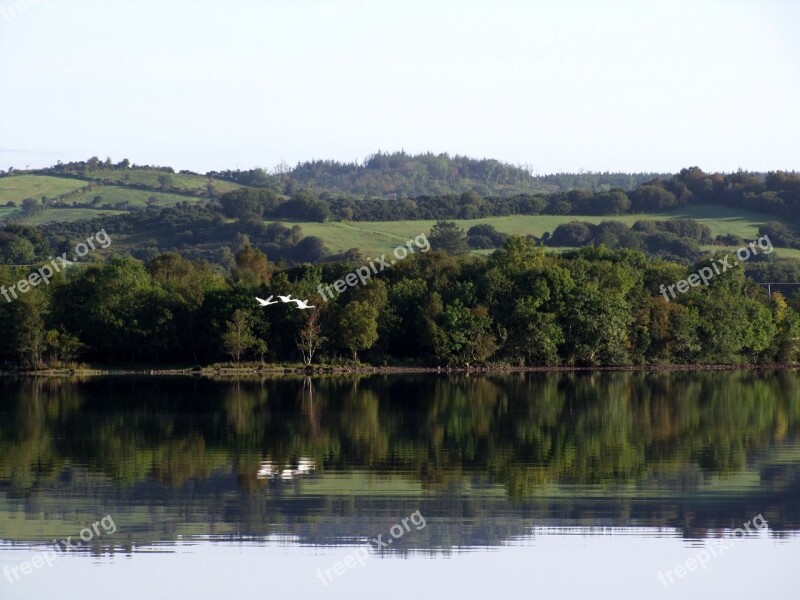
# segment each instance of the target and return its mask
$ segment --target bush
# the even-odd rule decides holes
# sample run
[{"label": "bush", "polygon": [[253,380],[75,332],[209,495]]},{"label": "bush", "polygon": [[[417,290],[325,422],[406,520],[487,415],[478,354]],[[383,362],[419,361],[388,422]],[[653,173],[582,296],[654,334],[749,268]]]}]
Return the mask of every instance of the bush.
[{"label": "bush", "polygon": [[548,242],[548,246],[560,246],[569,247],[586,245],[590,240],[592,236],[590,224],[574,221],[557,226]]},{"label": "bush", "polygon": [[[470,228],[467,233],[470,247],[477,248],[498,248],[503,246],[508,236],[504,233],[498,232],[494,226],[489,224],[479,224]],[[475,238],[488,238],[490,245],[486,245],[486,240],[478,240],[472,241],[473,236]]]},{"label": "bush", "polygon": [[739,236],[734,234],[728,234],[726,235],[718,235],[715,239],[715,243],[725,246],[734,246],[741,247],[746,244],[745,240]]},{"label": "bush", "polygon": [[497,247],[492,239],[486,236],[482,235],[471,235],[467,237],[470,248],[477,249],[493,249]]}]

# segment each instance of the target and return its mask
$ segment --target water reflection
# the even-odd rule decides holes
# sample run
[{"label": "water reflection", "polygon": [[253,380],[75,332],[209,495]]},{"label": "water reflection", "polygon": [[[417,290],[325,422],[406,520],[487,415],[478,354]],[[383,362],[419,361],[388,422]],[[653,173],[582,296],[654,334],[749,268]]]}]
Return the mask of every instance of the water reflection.
[{"label": "water reflection", "polygon": [[199,536],[252,537],[282,536],[292,544],[352,544],[418,510],[436,525],[392,548],[397,553],[413,548],[438,552],[503,544],[528,535],[534,527],[632,527],[691,538],[715,537],[762,513],[775,537],[800,529],[800,379],[795,372],[742,372],[712,373],[535,373],[480,377],[423,375],[235,380],[171,377],[104,377],[80,379],[3,379],[0,383],[0,538],[24,543],[72,533],[76,524],[101,514],[113,514],[131,547]]},{"label": "water reflection", "polygon": [[259,479],[279,478],[283,480],[287,480],[292,479],[296,476],[300,476],[309,474],[313,472],[316,465],[315,461],[307,457],[301,457],[295,467],[288,465],[281,467],[277,465],[271,460],[268,459],[261,462],[257,477]]}]

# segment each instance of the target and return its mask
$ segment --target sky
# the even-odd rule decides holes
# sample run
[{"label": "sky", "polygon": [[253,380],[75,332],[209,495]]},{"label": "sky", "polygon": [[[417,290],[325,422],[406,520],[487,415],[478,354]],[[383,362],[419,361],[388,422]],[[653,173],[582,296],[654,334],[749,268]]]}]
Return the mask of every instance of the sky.
[{"label": "sky", "polygon": [[800,3],[790,0],[737,1],[423,0],[0,0],[0,169],[38,167],[95,156],[199,171],[278,166],[312,159],[361,160],[378,151],[445,152],[526,165],[536,174],[582,171],[673,172],[692,165],[710,171],[800,169]]}]

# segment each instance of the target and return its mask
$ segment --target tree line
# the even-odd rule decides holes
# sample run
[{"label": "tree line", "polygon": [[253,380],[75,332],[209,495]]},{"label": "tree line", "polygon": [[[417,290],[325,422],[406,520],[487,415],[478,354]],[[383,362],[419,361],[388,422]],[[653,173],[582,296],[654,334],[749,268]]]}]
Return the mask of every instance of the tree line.
[{"label": "tree line", "polygon": [[[676,282],[705,263],[690,266],[648,257],[639,250],[588,247],[558,255],[548,254],[532,240],[512,236],[489,258],[449,254],[444,249],[448,227],[441,225],[429,233],[433,251],[412,256],[327,303],[318,298],[319,285],[333,283],[367,262],[357,253],[335,262],[289,266],[270,262],[263,252],[247,244],[235,254],[229,268],[167,252],[145,261],[127,257],[74,268],[12,302],[0,302],[0,332],[4,340],[0,359],[28,367],[65,364],[80,360],[101,364],[198,364],[242,360],[276,363],[347,364],[360,360],[374,365],[444,365],[597,366],[791,362],[797,359],[800,330],[797,296],[788,301],[780,294],[770,295],[736,268],[669,303],[659,294],[659,286]],[[286,303],[261,309],[254,298],[278,294],[309,300],[315,310],[301,311]],[[9,285],[27,276],[27,269],[1,266],[0,283]]]},{"label": "tree line", "polygon": [[[706,173],[698,167],[685,168],[675,175],[604,173],[532,175],[530,167],[515,166],[489,159],[476,160],[461,156],[378,152],[362,162],[312,161],[268,172],[263,169],[207,172],[207,189],[185,190],[170,183],[173,168],[131,165],[127,159],[114,164],[109,157],[105,162],[93,157],[87,161],[57,165],[34,173],[98,180],[102,173],[134,173],[139,170],[160,172],[158,183],[145,184],[108,179],[109,183],[217,199],[213,180],[231,181],[247,188],[246,192],[234,191],[223,197],[223,212],[244,212],[269,218],[290,218],[313,221],[334,220],[382,220],[465,219],[518,214],[601,215],[658,212],[694,205],[719,204],[768,214],[800,224],[800,173],[779,171],[769,172]],[[200,176],[186,170],[180,174]]]},{"label": "tree line", "polygon": [[396,194],[388,197],[334,193],[321,188],[295,187],[282,192],[276,188],[248,188],[223,194],[220,199],[223,212],[231,217],[289,218],[319,222],[327,220],[368,221],[470,219],[520,214],[577,215],[614,215],[658,213],[691,206],[713,204],[768,214],[791,223],[800,223],[800,174],[775,171],[764,175],[741,172],[726,175],[707,174],[694,166],[668,178],[657,178],[643,183],[632,189],[613,188],[609,190],[574,189],[564,192],[519,193],[508,195],[486,194],[472,188],[459,193],[425,194],[420,195]]},{"label": "tree line", "polygon": [[71,251],[76,241],[85,237],[87,231],[105,230],[114,239],[116,251],[147,261],[165,252],[177,252],[190,259],[201,259],[229,269],[234,265],[234,253],[249,245],[266,250],[276,260],[297,263],[317,261],[330,254],[319,237],[304,235],[299,225],[287,226],[277,222],[267,223],[263,219],[245,218],[228,221],[214,205],[183,202],[171,207],[151,206],[128,214],[98,217],[74,222],[56,222],[37,227],[21,225],[9,225],[0,229],[0,264],[30,264],[46,261],[47,257]]}]

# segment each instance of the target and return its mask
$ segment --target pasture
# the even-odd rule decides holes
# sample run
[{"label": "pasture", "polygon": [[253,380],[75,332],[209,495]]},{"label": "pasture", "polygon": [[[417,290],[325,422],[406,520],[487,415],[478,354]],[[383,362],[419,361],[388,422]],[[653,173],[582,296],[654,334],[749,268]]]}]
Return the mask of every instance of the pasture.
[{"label": "pasture", "polygon": [[39,200],[43,197],[53,199],[59,196],[88,186],[90,182],[74,179],[48,176],[28,175],[8,176],[0,178],[0,205],[4,205],[11,200],[19,204],[24,200],[30,198]]},{"label": "pasture", "polygon": [[[596,224],[605,221],[618,221],[630,226],[640,220],[667,220],[683,218],[693,219],[708,226],[714,236],[722,234],[734,234],[749,240],[757,238],[759,226],[776,219],[768,215],[716,205],[702,205],[665,213],[610,216],[552,215],[517,215],[455,221],[466,231],[475,224],[490,224],[503,233],[525,236],[530,234],[540,237],[546,232],[552,232],[558,225],[572,221],[582,221]],[[285,226],[301,225],[304,235],[312,235],[320,237],[331,252],[338,253],[351,248],[358,248],[370,254],[386,252],[420,234],[429,232],[435,221],[424,221],[342,222],[311,223],[307,222],[284,222]],[[800,258],[800,252],[781,250],[780,256],[795,255]]]}]

